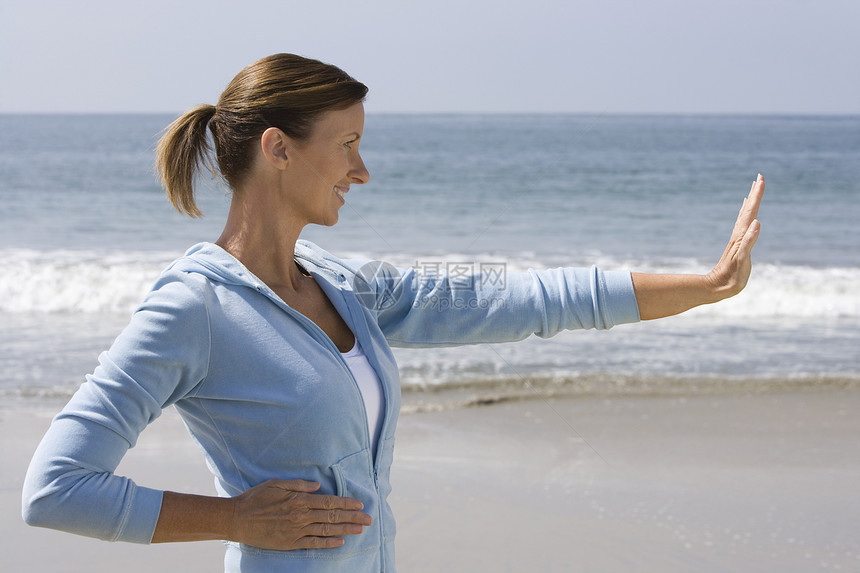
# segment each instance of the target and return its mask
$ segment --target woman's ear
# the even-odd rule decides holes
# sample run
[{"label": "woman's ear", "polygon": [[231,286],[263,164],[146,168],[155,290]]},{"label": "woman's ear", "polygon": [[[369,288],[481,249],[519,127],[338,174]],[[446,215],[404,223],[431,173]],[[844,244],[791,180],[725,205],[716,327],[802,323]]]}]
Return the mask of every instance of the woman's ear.
[{"label": "woman's ear", "polygon": [[267,162],[278,169],[283,169],[287,166],[289,159],[287,151],[290,141],[284,132],[277,128],[272,127],[265,130],[262,135],[260,141],[260,145],[262,153]]}]

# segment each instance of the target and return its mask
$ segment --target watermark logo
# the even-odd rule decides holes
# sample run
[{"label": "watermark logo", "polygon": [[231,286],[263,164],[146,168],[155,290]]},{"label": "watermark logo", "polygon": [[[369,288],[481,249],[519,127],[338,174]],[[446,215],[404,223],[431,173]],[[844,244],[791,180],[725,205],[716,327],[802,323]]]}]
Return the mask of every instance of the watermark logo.
[{"label": "watermark logo", "polygon": [[385,310],[395,305],[403,293],[401,273],[393,266],[381,261],[372,261],[361,266],[353,278],[352,285],[353,290],[360,303],[367,308],[375,310]]},{"label": "watermark logo", "polygon": [[478,293],[490,291],[505,290],[507,283],[506,262],[452,262],[430,261],[416,261],[414,269],[418,283],[425,286],[442,284],[442,278],[447,277],[446,286],[451,289],[460,289],[473,290]]},{"label": "watermark logo", "polygon": [[413,302],[413,308],[435,309],[439,311],[448,310],[484,310],[502,307],[505,299],[498,293],[507,287],[506,262],[467,262],[463,261],[447,262],[430,260],[416,262],[413,268],[416,282],[420,287],[419,294]]},{"label": "watermark logo", "polygon": [[497,308],[503,305],[504,299],[499,292],[507,288],[506,262],[446,262],[435,260],[416,261],[412,269],[411,292],[407,292],[407,284],[398,270],[390,264],[380,261],[372,261],[361,266],[352,281],[353,291],[361,304],[370,309],[380,311],[392,308],[404,296],[409,296],[413,308],[433,308],[439,310],[453,309],[460,310]]},{"label": "watermark logo", "polygon": [[483,289],[491,288],[495,290],[505,290],[507,286],[507,282],[506,263],[502,262],[481,262],[479,266],[481,281],[480,288]]}]

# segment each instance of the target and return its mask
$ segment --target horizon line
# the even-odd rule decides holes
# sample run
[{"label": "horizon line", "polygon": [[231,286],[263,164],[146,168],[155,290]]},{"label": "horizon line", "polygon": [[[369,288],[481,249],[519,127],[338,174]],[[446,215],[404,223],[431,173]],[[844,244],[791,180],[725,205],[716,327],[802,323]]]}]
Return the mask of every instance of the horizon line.
[{"label": "horizon line", "polygon": [[[417,110],[406,111],[367,110],[367,116],[378,115],[426,116],[455,115],[459,116],[470,115],[495,116],[562,115],[607,116],[763,116],[818,117],[822,116],[839,117],[847,117],[860,116],[860,110],[856,111],[635,111],[609,110],[599,111],[515,110],[477,111],[453,110],[421,111]],[[181,115],[185,111],[130,111],[58,110],[51,111],[41,110],[0,110],[1,116],[76,116],[141,115]]]}]

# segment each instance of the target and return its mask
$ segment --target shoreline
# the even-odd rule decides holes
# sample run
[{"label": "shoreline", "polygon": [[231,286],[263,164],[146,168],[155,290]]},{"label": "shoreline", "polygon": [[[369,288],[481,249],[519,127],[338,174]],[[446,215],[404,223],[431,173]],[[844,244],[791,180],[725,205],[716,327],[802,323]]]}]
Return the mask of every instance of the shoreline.
[{"label": "shoreline", "polygon": [[[398,519],[397,568],[407,572],[499,570],[698,571],[768,571],[853,570],[860,566],[860,498],[855,494],[860,472],[860,390],[831,388],[780,392],[674,396],[586,396],[509,401],[482,407],[408,414],[401,417],[392,480],[391,503]],[[39,401],[24,400],[30,407],[6,403],[0,411],[0,440],[7,458],[0,473],[2,525],[9,548],[0,559],[2,570],[125,571],[142,573],[160,567],[196,572],[221,570],[223,553],[219,542],[141,546],[108,543],[26,526],[20,518],[20,488],[29,458],[56,410]],[[171,408],[144,433],[117,470],[144,485],[211,495],[213,485],[200,453]]]},{"label": "shoreline", "polygon": [[782,376],[762,377],[734,377],[722,375],[690,376],[686,374],[658,377],[646,375],[608,374],[585,374],[573,376],[562,376],[548,374],[533,376],[501,376],[477,383],[469,381],[422,387],[413,385],[403,387],[401,415],[431,412],[478,408],[514,402],[545,402],[549,400],[581,399],[654,398],[684,398],[797,393],[828,391],[860,391],[860,377],[841,374],[802,375],[790,378]]},{"label": "shoreline", "polygon": [[[860,390],[860,374],[850,374],[838,373],[801,374],[788,377],[775,374],[767,377],[735,376],[721,374],[693,375],[682,373],[662,376],[600,373],[585,373],[573,375],[542,373],[527,375],[497,375],[480,380],[470,379],[426,385],[406,382],[402,384],[401,416],[421,413],[478,408],[514,402],[546,401],[551,399],[678,398],[712,397],[738,395],[759,395]],[[0,415],[8,411],[30,411],[34,413],[58,413],[78,388],[0,389]]]}]

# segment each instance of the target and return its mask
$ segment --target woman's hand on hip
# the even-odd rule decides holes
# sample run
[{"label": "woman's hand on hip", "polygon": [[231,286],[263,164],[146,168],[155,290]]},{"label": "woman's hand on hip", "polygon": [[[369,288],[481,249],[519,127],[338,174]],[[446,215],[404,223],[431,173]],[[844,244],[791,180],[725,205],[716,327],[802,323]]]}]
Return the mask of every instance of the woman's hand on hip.
[{"label": "woman's hand on hip", "polygon": [[359,501],[353,498],[316,494],[321,484],[302,480],[281,480],[273,479],[252,488],[233,499],[234,509],[229,539],[264,549],[289,550],[309,548],[334,548],[344,544],[342,536],[359,534],[373,521],[369,515],[360,511],[364,507]]},{"label": "woman's hand on hip", "polygon": [[321,484],[302,480],[280,480],[274,479],[253,487],[236,497],[226,498],[164,492],[159,517],[152,539],[153,543],[193,541],[221,539],[238,542],[266,549],[289,550],[308,548],[334,548],[344,544],[343,536],[359,534],[373,521],[370,516],[360,511],[364,507],[358,500],[346,497],[315,494]]}]

